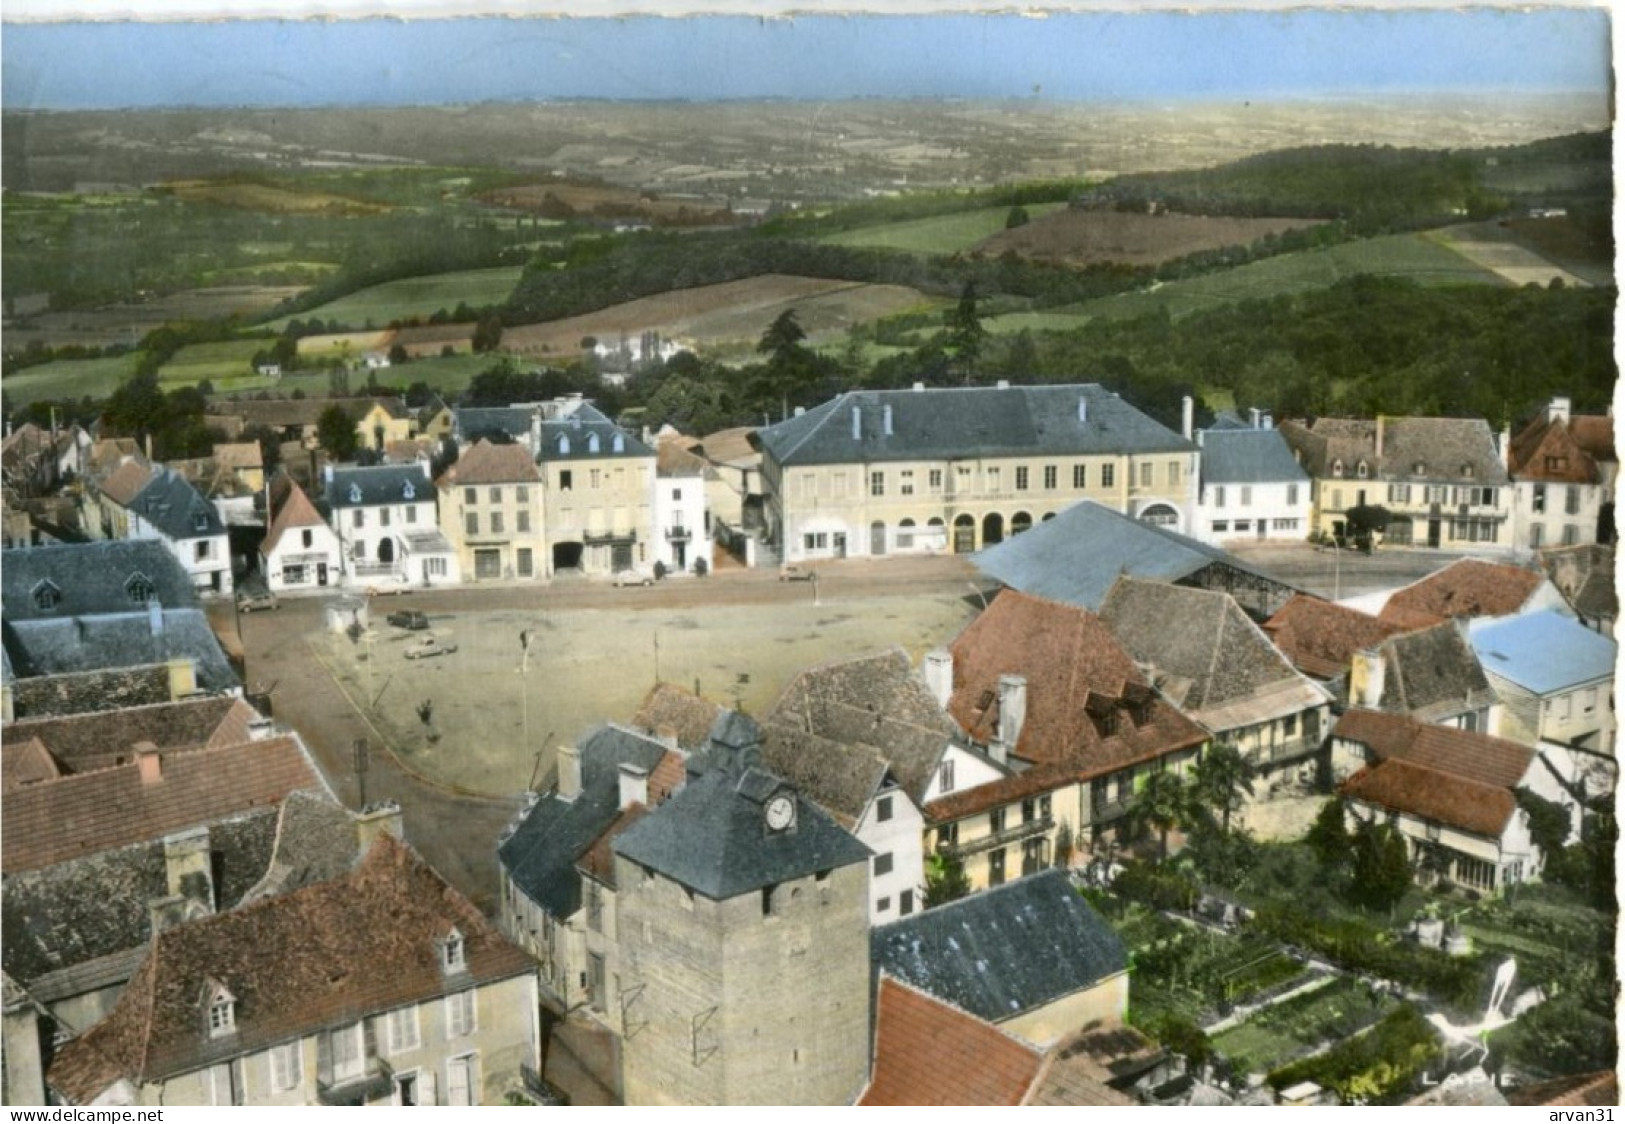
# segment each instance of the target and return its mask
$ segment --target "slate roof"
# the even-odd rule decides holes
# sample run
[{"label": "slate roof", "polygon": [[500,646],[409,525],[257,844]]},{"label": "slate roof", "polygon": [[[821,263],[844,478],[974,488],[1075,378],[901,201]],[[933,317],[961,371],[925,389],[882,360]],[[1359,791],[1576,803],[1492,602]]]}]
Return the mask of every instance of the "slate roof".
[{"label": "slate roof", "polygon": [[1405,717],[1356,707],[1340,716],[1332,731],[1332,737],[1361,743],[1379,761],[1392,759],[1508,789],[1519,786],[1535,756],[1533,748],[1502,738],[1418,721]]},{"label": "slate roof", "polygon": [[632,720],[633,725],[658,738],[668,731],[675,737],[678,745],[686,749],[697,749],[704,746],[710,730],[724,708],[674,684],[659,682],[648,691]]},{"label": "slate roof", "polygon": [[198,689],[208,692],[233,690],[241,687],[202,609],[186,608],[162,611],[162,631],[154,636],[149,612],[75,617],[71,619],[4,621],[4,645],[16,676],[24,678],[153,665],[176,659],[188,659],[195,667]]},{"label": "slate roof", "polygon": [[1554,610],[1546,610],[1499,620],[1478,620],[1470,623],[1468,637],[1484,669],[1537,695],[1559,692],[1614,676],[1619,648],[1613,640]]},{"label": "slate roof", "polygon": [[1483,837],[1499,838],[1516,808],[1516,799],[1510,790],[1391,758],[1354,774],[1339,787],[1344,796],[1390,811],[1408,814]]},{"label": "slate roof", "polygon": [[883,974],[876,999],[874,1051],[870,1081],[858,1099],[859,1106],[968,1106],[1019,1105],[1037,1078],[1044,1059],[1038,1050],[987,1022]]},{"label": "slate roof", "polygon": [[[850,391],[782,423],[757,430],[753,442],[781,465],[798,465],[1034,455],[1085,455],[1192,451],[1196,446],[1095,383],[1066,385]],[[891,433],[886,432],[885,413],[890,408]],[[854,416],[860,435],[854,439]]]},{"label": "slate roof", "polygon": [[[630,433],[616,425],[605,415],[589,402],[572,403],[568,411],[553,417],[544,416],[541,425],[541,434],[536,456],[537,462],[655,457],[654,450]],[[592,450],[592,438],[597,438],[597,451]],[[616,438],[620,440],[620,449],[616,448]]]},{"label": "slate roof", "polygon": [[270,557],[286,532],[293,528],[327,526],[326,522],[306,493],[286,473],[277,477],[278,484],[273,486],[271,495],[275,512],[260,550],[261,556],[266,558]]},{"label": "slate roof", "polygon": [[163,468],[153,474],[147,483],[125,507],[144,520],[167,538],[178,541],[226,535],[227,530],[217,511],[183,475],[169,468]]},{"label": "slate roof", "polygon": [[1153,684],[1174,704],[1213,729],[1230,729],[1327,703],[1330,697],[1294,669],[1227,593],[1173,586],[1124,576],[1115,583],[1100,610],[1100,618],[1135,659],[1155,666]]},{"label": "slate roof", "polygon": [[375,466],[341,465],[335,466],[325,489],[325,501],[334,509],[389,505],[414,502],[435,503],[432,483],[428,478],[426,466],[420,462],[407,465],[379,465]]},{"label": "slate roof", "polygon": [[781,833],[765,834],[763,814],[767,799],[790,785],[759,767],[739,715],[731,711],[718,719],[706,761],[694,763],[704,769],[658,809],[630,826],[612,845],[615,853],[659,873],[708,898],[719,901],[823,871],[867,861],[871,852],[812,802],[796,793],[796,828]]},{"label": "slate roof", "polygon": [[1198,443],[1201,447],[1200,473],[1204,483],[1225,484],[1308,483],[1310,478],[1296,460],[1284,437],[1277,429],[1231,428],[1211,428],[1200,432]]},{"label": "slate roof", "polygon": [[1086,499],[1021,534],[971,556],[982,573],[1013,589],[1097,611],[1114,581],[1123,574],[1169,582],[1181,581],[1217,563],[1276,585],[1281,584],[1229,554],[1158,526],[1149,525]]},{"label": "slate roof", "polygon": [[1330,679],[1349,673],[1355,652],[1377,647],[1387,637],[1403,631],[1402,627],[1362,612],[1305,594],[1295,596],[1264,624],[1263,629],[1281,652],[1301,671],[1316,678]]},{"label": "slate roof", "polygon": [[[1075,607],[1006,590],[953,641],[953,690],[947,710],[973,740],[986,745],[997,734],[997,689],[1000,675],[1019,674],[1027,679],[1026,715],[1014,754],[1040,766],[1011,777],[933,801],[926,813],[934,818],[952,818],[978,809],[988,798],[1025,796],[1073,780],[1102,775],[1206,742],[1208,733],[1152,691],[1145,677],[1098,616]],[[1118,716],[1114,732],[1106,735],[1088,711],[1091,700],[1112,710]]]},{"label": "slate roof", "polygon": [[1540,572],[1509,564],[1464,558],[1454,561],[1431,575],[1394,592],[1386,602],[1380,616],[1385,620],[1406,623],[1431,617],[1434,621],[1461,617],[1502,616],[1519,612],[1545,580]]},{"label": "slate roof", "polygon": [[[958,731],[955,723],[937,702],[900,647],[880,653],[830,661],[796,674],[764,719],[765,752],[770,765],[805,786],[813,784],[813,774],[843,774],[837,763],[847,755],[835,747],[863,750],[870,759],[884,763],[916,804],[922,801],[946,747]],[[846,797],[832,805],[808,788],[809,795],[842,814],[855,815],[873,790],[869,783],[875,780],[865,764],[859,773],[845,777]],[[798,764],[799,757],[830,753],[828,762]],[[862,801],[856,800],[859,788],[865,789]],[[854,768],[861,758],[852,757]]]},{"label": "slate roof", "polygon": [[137,762],[70,776],[5,793],[0,800],[0,868],[8,875],[147,840],[263,806],[274,805],[296,790],[327,792],[326,785],[296,735],[284,735],[228,747],[161,754],[161,780],[143,785]]},{"label": "slate roof", "polygon": [[1128,969],[1127,952],[1113,931],[1071,884],[1064,871],[1049,870],[1010,882],[871,930],[871,966],[876,976],[884,972],[976,1017],[998,1023],[1039,1008],[1097,984]]},{"label": "slate roof", "polygon": [[1593,621],[1613,620],[1618,614],[1618,597],[1615,585],[1615,552],[1612,547],[1591,544],[1564,548],[1549,548],[1538,553],[1539,562],[1550,579],[1568,601],[1578,615]]},{"label": "slate roof", "polygon": [[[1359,480],[1357,466],[1362,459],[1368,464],[1368,479],[1423,482],[1474,483],[1481,485],[1506,485],[1509,480],[1489,423],[1479,419],[1394,417],[1376,419],[1345,419],[1320,417],[1311,425],[1287,420],[1278,427],[1290,446],[1301,455],[1302,466],[1315,478],[1332,480],[1334,462],[1343,462],[1343,480]],[[1377,454],[1378,425],[1382,427],[1382,455]],[[1471,468],[1471,475],[1463,475],[1463,467]]]},{"label": "slate roof", "polygon": [[612,724],[596,728],[578,741],[582,779],[581,792],[571,801],[552,794],[543,796],[521,816],[510,835],[498,845],[498,861],[515,886],[555,918],[568,918],[580,908],[580,884],[574,867],[619,815],[619,767],[623,762],[653,772],[667,751],[665,746],[647,736]]},{"label": "slate roof", "polygon": [[1425,629],[1388,638],[1380,647],[1387,664],[1380,704],[1383,710],[1426,718],[1440,717],[1493,703],[1495,694],[1464,632],[1452,621]]},{"label": "slate roof", "polygon": [[453,410],[454,430],[465,441],[482,434],[504,433],[518,441],[528,441],[531,434],[531,423],[536,410],[528,407],[513,406],[509,407],[460,407]]},{"label": "slate roof", "polygon": [[[167,547],[157,540],[130,539],[44,546],[4,551],[0,556],[0,595],[6,620],[14,622],[36,619],[58,619],[83,615],[140,612],[145,620],[145,606],[133,603],[124,583],[135,574],[143,575],[152,585],[152,596],[166,609],[197,607],[198,600],[189,576]],[[53,609],[41,609],[34,603],[33,590],[47,580],[60,590],[60,600]]]},{"label": "slate roof", "polygon": [[527,447],[520,444],[495,445],[483,438],[461,453],[457,462],[447,468],[437,483],[442,487],[536,482],[542,479]]},{"label": "slate roof", "polygon": [[203,749],[249,741],[249,724],[260,716],[249,704],[236,696],[219,696],[82,714],[21,720],[8,726],[0,754],[8,771],[12,768],[13,749],[29,742],[39,742],[64,773],[80,773],[119,764],[132,759],[134,744],[148,741],[161,750]]},{"label": "slate roof", "polygon": [[[121,1077],[141,1086],[373,1014],[534,972],[529,959],[405,845],[385,835],[352,874],[237,910],[165,930],[154,939],[151,953],[105,1020],[59,1051],[47,1074],[50,1085],[74,1103],[87,1103]],[[212,1039],[202,1032],[200,1001],[217,982],[235,996],[235,1033]],[[440,943],[454,927],[463,935],[467,970],[448,974],[440,966]]]}]

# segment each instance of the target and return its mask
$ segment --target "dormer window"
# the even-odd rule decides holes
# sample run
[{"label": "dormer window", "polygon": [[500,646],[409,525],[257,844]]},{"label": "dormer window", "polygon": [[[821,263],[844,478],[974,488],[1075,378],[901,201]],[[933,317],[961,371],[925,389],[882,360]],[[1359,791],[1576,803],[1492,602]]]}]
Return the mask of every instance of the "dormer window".
[{"label": "dormer window", "polygon": [[1426,466],[1424,462],[1416,462],[1413,466],[1413,475],[1420,477],[1426,475]]},{"label": "dormer window", "polygon": [[1340,478],[1344,476],[1344,463],[1339,459],[1333,462],[1331,469],[1333,477]]},{"label": "dormer window", "polygon": [[561,455],[568,455],[572,449],[568,435],[561,434],[557,441],[558,450]]},{"label": "dormer window", "polygon": [[203,511],[199,511],[194,514],[193,521],[194,529],[198,531],[207,531],[209,524],[208,514]]},{"label": "dormer window", "polygon": [[359,504],[362,499],[362,493],[358,484],[352,482],[348,494],[349,502],[353,504]]},{"label": "dormer window", "polygon": [[1357,476],[1361,479],[1367,479],[1369,471],[1367,462],[1362,459],[1357,465]]},{"label": "dormer window", "polygon": [[598,434],[594,433],[589,433],[587,441],[587,451],[592,454],[597,454],[600,450],[600,442]]},{"label": "dormer window", "polygon": [[59,587],[48,579],[40,581],[33,589],[31,595],[36,609],[43,611],[53,611],[61,600],[62,593]]},{"label": "dormer window", "polygon": [[1470,479],[1474,476],[1473,466],[1470,464],[1464,464],[1461,468],[1461,476],[1464,478]]},{"label": "dormer window", "polygon": [[216,981],[209,981],[207,985],[207,1007],[208,1033],[210,1038],[222,1037],[235,1032],[235,1008],[236,998],[224,985]]},{"label": "dormer window", "polygon": [[466,970],[466,941],[460,930],[454,927],[441,942],[440,955],[442,971],[448,974]]},{"label": "dormer window", "polygon": [[130,602],[137,604],[145,604],[149,602],[155,590],[152,581],[139,571],[129,577],[125,584],[125,589]]},{"label": "dormer window", "polygon": [[625,448],[624,435],[617,433],[612,436],[612,451],[615,453],[623,453]]},{"label": "dormer window", "polygon": [[403,499],[410,501],[414,499],[416,494],[414,484],[409,480],[403,483],[402,492]]}]

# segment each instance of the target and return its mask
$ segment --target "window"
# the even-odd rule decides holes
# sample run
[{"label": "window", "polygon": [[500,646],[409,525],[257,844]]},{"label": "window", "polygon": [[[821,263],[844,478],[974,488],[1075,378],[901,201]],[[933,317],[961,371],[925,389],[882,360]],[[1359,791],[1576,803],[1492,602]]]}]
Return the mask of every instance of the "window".
[{"label": "window", "polygon": [[937,845],[939,849],[957,845],[958,829],[957,821],[938,826],[937,832]]},{"label": "window", "polygon": [[517,568],[519,577],[532,577],[534,572],[533,553],[532,548],[522,547],[517,549]]},{"label": "window", "polygon": [[1006,850],[1001,847],[990,852],[988,858],[988,882],[990,886],[1002,885],[1005,880],[1005,864]]},{"label": "window", "polygon": [[1548,456],[1544,458],[1545,462],[1545,468],[1549,471],[1566,470],[1568,459],[1566,456]]},{"label": "window", "polygon": [[883,496],[885,493],[885,479],[883,471],[872,471],[870,474],[870,492],[871,496]]},{"label": "window", "polygon": [[1055,465],[1045,465],[1043,471],[1043,489],[1052,491],[1056,489],[1058,485],[1058,467]]},{"label": "window", "polygon": [[1242,507],[1251,506],[1252,500],[1252,490],[1250,486],[1244,485],[1240,489],[1240,503]]},{"label": "window", "polygon": [[1579,535],[1578,528],[1572,524],[1565,524],[1563,528],[1562,539],[1563,546],[1570,546],[1577,545],[1579,541]]},{"label": "window", "polygon": [[424,576],[445,576],[447,572],[447,560],[441,557],[424,558]]},{"label": "window", "polygon": [[491,534],[501,534],[504,530],[504,513],[500,511],[494,511],[490,514]]},{"label": "window", "polygon": [[1027,798],[1022,801],[1021,807],[1023,823],[1031,823],[1037,816],[1037,803],[1035,798]]},{"label": "window", "polygon": [[954,762],[951,758],[940,763],[939,770],[939,787],[942,793],[952,792],[954,788]]},{"label": "window", "polygon": [[235,1028],[234,1017],[234,1001],[229,994],[222,992],[212,999],[209,1009],[209,1027],[210,1037],[219,1037],[233,1032]]},{"label": "window", "polygon": [[301,538],[303,548],[308,549],[313,546],[313,532],[308,529],[302,531]]},{"label": "window", "polygon": [[1287,486],[1286,501],[1288,505],[1296,505],[1298,502],[1298,485],[1294,483]]},{"label": "window", "polygon": [[1226,499],[1226,491],[1224,486],[1220,485],[1214,487],[1212,491],[1213,505],[1216,508],[1224,508]]},{"label": "window", "polygon": [[1442,504],[1447,502],[1448,488],[1443,485],[1428,485],[1425,489],[1425,501],[1430,504]]},{"label": "window", "polygon": [[571,470],[561,470],[559,478],[561,491],[568,491],[572,490],[573,474]]},{"label": "window", "polygon": [[1181,464],[1177,461],[1172,461],[1168,463],[1167,474],[1167,480],[1170,487],[1178,486],[1181,478]]},{"label": "window", "polygon": [[1002,485],[1002,469],[998,466],[989,466],[986,470],[986,478],[988,491],[998,492]]},{"label": "window", "polygon": [[1214,521],[1211,525],[1213,533],[1228,533],[1229,529],[1229,521]]},{"label": "window", "polygon": [[955,467],[955,491],[959,494],[969,493],[972,489],[972,468],[967,465],[960,465]]},{"label": "window", "polygon": [[460,930],[454,927],[441,942],[441,963],[443,971],[450,973],[466,969],[466,948],[465,939]]},{"label": "window", "polygon": [[138,604],[146,604],[153,596],[153,584],[144,574],[137,572],[130,577],[124,585],[130,602]]},{"label": "window", "polygon": [[476,504],[478,495],[477,488],[473,487],[465,487],[464,492],[464,504],[469,505]]},{"label": "window", "polygon": [[1142,463],[1139,467],[1140,487],[1145,488],[1153,487],[1154,466],[1149,463]]},{"label": "window", "polygon": [[1026,466],[1018,466],[1015,471],[1015,488],[1019,491],[1025,491],[1029,489],[1029,468]]},{"label": "window", "polygon": [[359,530],[365,526],[364,511],[360,509],[355,509],[352,514],[352,527]]},{"label": "window", "polygon": [[891,905],[891,901],[890,897],[882,897],[877,900],[876,905],[876,913],[882,913],[889,912]]},{"label": "window", "polygon": [[1282,723],[1283,736],[1290,738],[1296,736],[1297,728],[1297,715],[1292,714],[1284,717]]},{"label": "window", "polygon": [[589,469],[589,486],[594,489],[602,487],[602,471],[598,469]]},{"label": "window", "polygon": [[1409,503],[1411,498],[1411,488],[1409,484],[1389,484],[1387,490],[1387,498],[1390,503]]},{"label": "window", "polygon": [[1072,468],[1072,487],[1075,489],[1085,489],[1087,477],[1086,464],[1075,464]]},{"label": "window", "polygon": [[404,521],[408,524],[415,524],[417,521],[417,509],[415,505],[407,505],[404,509]]},{"label": "window", "polygon": [[447,1086],[446,1091],[446,1104],[450,1106],[472,1106],[478,1103],[476,1092],[477,1086],[477,1057],[471,1054],[450,1059],[446,1063]]},{"label": "window", "polygon": [[1106,488],[1110,488],[1114,486],[1115,472],[1115,465],[1109,464],[1101,466],[1101,487]]},{"label": "window", "polygon": [[1357,463],[1356,472],[1359,479],[1366,479],[1369,475],[1369,467],[1366,461],[1362,460]]},{"label": "window", "polygon": [[[522,484],[516,486],[515,493],[515,498],[518,503],[523,504],[528,503],[528,486]],[[674,498],[681,500],[681,492],[674,493]]]},{"label": "window", "polygon": [[516,521],[516,530],[520,533],[527,533],[531,531],[530,517],[530,513],[528,509],[522,509],[517,512]]},{"label": "window", "polygon": [[468,535],[478,535],[478,516],[477,512],[470,511],[465,514],[465,533]]},{"label": "window", "polygon": [[1529,543],[1530,549],[1538,549],[1543,546],[1544,530],[1544,525],[1537,523],[1530,526]]},{"label": "window", "polygon": [[906,496],[910,496],[914,494],[914,470],[902,470],[900,474],[900,494]]},{"label": "window", "polygon": [[446,1000],[447,1038],[463,1037],[471,1033],[476,1029],[476,1005],[475,992],[473,988],[448,996]]},{"label": "window", "polygon": [[329,1032],[328,1037],[332,1078],[335,1084],[360,1076],[364,1068],[363,1026],[361,1022]]},{"label": "window", "polygon": [[597,882],[590,880],[585,880],[586,914],[586,923],[589,930],[593,932],[603,932],[603,901],[602,888]]},{"label": "window", "polygon": [[386,1041],[388,1050],[392,1055],[406,1052],[420,1048],[421,1036],[418,1008],[414,1005],[390,1011],[386,1018]]},{"label": "window", "polygon": [[281,1092],[298,1088],[302,1081],[302,1057],[299,1042],[294,1042],[274,1047],[270,1052],[269,1064],[272,1089]]},{"label": "window", "polygon": [[939,493],[943,490],[944,480],[944,474],[942,469],[931,469],[928,473],[928,490],[934,493]]},{"label": "window", "polygon": [[878,798],[876,805],[876,816],[877,822],[886,822],[891,820],[893,816],[893,797],[889,795]]},{"label": "window", "polygon": [[587,449],[588,453],[593,454],[600,452],[600,440],[597,433],[589,433],[587,441]]},{"label": "window", "polygon": [[1566,487],[1565,498],[1565,514],[1570,516],[1579,514],[1581,497],[1580,488],[1574,484]]},{"label": "window", "polygon": [[990,832],[996,834],[1004,830],[1006,817],[1006,809],[1001,807],[992,810],[989,814],[989,822]]},{"label": "window", "polygon": [[239,1105],[243,1103],[243,1079],[241,1058],[232,1061],[211,1066],[207,1071],[210,1095],[210,1103],[214,1105]]},{"label": "window", "polygon": [[493,504],[497,504],[501,503],[502,497],[502,491],[500,486],[490,486],[488,493],[489,502]]},{"label": "window", "polygon": [[612,451],[617,454],[625,451],[625,439],[623,433],[617,432],[612,435]]},{"label": "window", "polygon": [[1334,478],[1341,478],[1344,474],[1344,466],[1342,460],[1338,459],[1333,461],[1331,468],[1331,473]]},{"label": "window", "polygon": [[1596,710],[1598,699],[1598,689],[1594,687],[1586,690],[1583,699],[1583,713],[1588,715],[1592,713]]},{"label": "window", "polygon": [[893,854],[888,852],[876,856],[873,861],[873,874],[876,878],[892,873],[894,865]]},{"label": "window", "polygon": [[828,549],[828,533],[824,532],[818,533],[806,533],[803,537],[804,550],[811,551]]},{"label": "window", "polygon": [[365,560],[366,554],[366,544],[364,539],[355,539],[352,544],[352,558],[356,561],[361,561]]},{"label": "window", "polygon": [[391,509],[386,507],[380,509],[380,527],[389,527],[391,524]]},{"label": "window", "polygon": [[902,916],[908,916],[914,911],[914,892],[911,890],[903,890],[899,896],[899,914]]}]

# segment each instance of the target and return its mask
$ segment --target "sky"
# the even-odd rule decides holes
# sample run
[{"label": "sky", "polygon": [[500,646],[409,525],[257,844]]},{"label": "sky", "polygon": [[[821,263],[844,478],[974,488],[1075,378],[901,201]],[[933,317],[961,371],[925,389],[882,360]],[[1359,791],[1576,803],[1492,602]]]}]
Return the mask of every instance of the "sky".
[{"label": "sky", "polygon": [[1608,14],[1603,9],[1465,10],[1304,9],[1269,12],[1072,12],[1033,18],[1014,15],[806,16],[765,20],[747,16],[513,19],[66,23],[6,23],[0,43],[0,102],[7,110],[145,107],[438,104],[559,98],[658,99],[913,97],[1187,100],[1221,98],[1306,98],[1377,93],[1607,91],[1610,63]]}]

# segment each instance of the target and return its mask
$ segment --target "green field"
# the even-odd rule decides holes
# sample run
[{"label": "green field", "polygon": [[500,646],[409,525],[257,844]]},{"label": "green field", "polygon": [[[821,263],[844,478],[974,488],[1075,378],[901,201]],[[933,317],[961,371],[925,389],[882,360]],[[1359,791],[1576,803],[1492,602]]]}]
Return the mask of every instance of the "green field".
[{"label": "green field", "polygon": [[[519,280],[521,269],[516,266],[443,273],[399,280],[357,291],[294,318],[333,321],[359,329],[369,322],[379,329],[392,321],[415,317],[425,318],[440,310],[450,311],[462,302],[476,309],[505,302]],[[283,318],[269,324],[279,331],[291,318]]]},{"label": "green field", "polygon": [[[413,360],[378,373],[380,382],[403,388],[420,381],[426,383],[443,395],[449,396],[462,392],[477,374],[499,363],[503,357],[498,353],[483,354],[463,354],[450,357],[436,357]],[[352,385],[359,385],[356,380],[365,380],[365,374],[352,374]]]},{"label": "green field", "polygon": [[133,372],[138,358],[136,352],[116,358],[58,361],[26,368],[5,377],[3,391],[7,403],[13,406],[44,399],[106,397],[120,381]]},{"label": "green field", "polygon": [[1213,1047],[1228,1058],[1239,1072],[1268,1072],[1324,1043],[1345,1038],[1382,1018],[1399,1004],[1392,996],[1371,994],[1361,982],[1343,976],[1321,988],[1294,997],[1256,1013],[1245,1022],[1213,1035]]},{"label": "green field", "polygon": [[262,339],[246,339],[188,345],[182,348],[159,371],[160,383],[169,388],[193,385],[205,379],[212,381],[218,389],[241,388],[251,383],[256,387],[273,385],[272,381],[259,376],[253,369],[252,360],[256,353],[270,348],[273,341]]},{"label": "green field", "polygon": [[[940,216],[871,226],[827,236],[819,240],[832,245],[901,250],[918,253],[951,254],[966,251],[985,239],[1003,230],[1011,208],[998,205]],[[1026,206],[1030,217],[1034,219],[1063,207],[1065,203],[1043,203]]]}]

